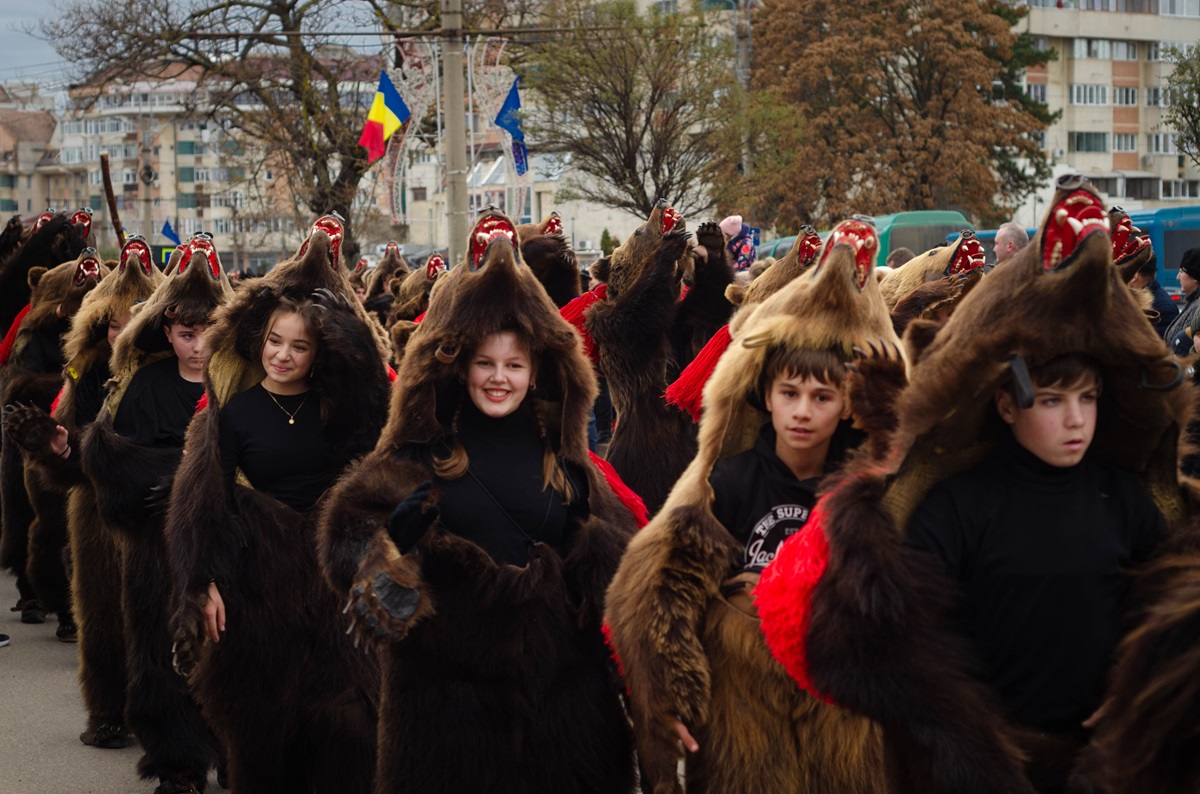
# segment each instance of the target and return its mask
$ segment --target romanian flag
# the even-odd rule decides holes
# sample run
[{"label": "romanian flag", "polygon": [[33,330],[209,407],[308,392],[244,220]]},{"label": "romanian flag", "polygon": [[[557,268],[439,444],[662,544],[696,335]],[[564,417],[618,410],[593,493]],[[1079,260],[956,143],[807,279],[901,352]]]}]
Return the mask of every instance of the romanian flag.
[{"label": "romanian flag", "polygon": [[359,140],[359,144],[367,148],[369,161],[374,161],[383,156],[386,142],[410,117],[411,113],[385,71],[381,73],[379,85],[368,114],[365,126]]}]

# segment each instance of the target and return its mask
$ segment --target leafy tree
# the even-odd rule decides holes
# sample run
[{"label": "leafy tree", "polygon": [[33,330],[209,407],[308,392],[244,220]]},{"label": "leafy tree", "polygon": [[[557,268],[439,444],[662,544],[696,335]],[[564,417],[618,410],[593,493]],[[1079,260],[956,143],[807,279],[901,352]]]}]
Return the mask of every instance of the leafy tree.
[{"label": "leafy tree", "polygon": [[1200,168],[1200,46],[1193,45],[1182,50],[1172,47],[1166,50],[1167,59],[1174,64],[1174,69],[1167,79],[1167,104],[1163,118],[1165,125],[1176,131],[1176,141],[1178,148]]},{"label": "leafy tree", "polygon": [[603,256],[609,256],[617,245],[617,241],[612,236],[607,228],[604,228],[600,240],[600,246]]},{"label": "leafy tree", "polygon": [[[1011,31],[1008,8],[1001,14],[999,0],[763,0],[756,18],[756,61],[753,74],[758,113],[775,122],[759,124],[755,157],[770,156],[773,167],[755,167],[737,188],[762,210],[758,220],[791,229],[806,221],[826,225],[854,213],[878,214],[915,209],[958,208],[990,225],[1002,218],[1043,176],[1046,160],[1029,134],[1045,128],[1045,120],[1013,88],[1019,61],[1037,62],[1028,44]],[[782,135],[791,147],[784,152],[760,146]]]},{"label": "leafy tree", "polygon": [[631,0],[607,0],[597,3],[549,5],[547,25],[565,31],[590,29],[579,35],[555,36],[528,50],[522,67],[524,85],[537,97],[536,108],[527,110],[527,139],[543,150],[569,158],[576,177],[569,177],[562,197],[580,198],[646,216],[658,198],[666,199],[685,215],[694,215],[713,206],[710,186],[717,173],[714,154],[722,129],[733,116],[734,103],[727,100],[734,85],[730,41],[715,36],[702,14],[696,11],[638,13]]}]

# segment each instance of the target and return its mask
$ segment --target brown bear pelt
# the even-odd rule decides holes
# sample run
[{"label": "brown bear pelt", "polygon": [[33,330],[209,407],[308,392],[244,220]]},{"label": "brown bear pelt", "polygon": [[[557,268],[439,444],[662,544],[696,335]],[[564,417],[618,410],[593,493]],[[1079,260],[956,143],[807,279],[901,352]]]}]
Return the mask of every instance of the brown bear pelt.
[{"label": "brown bear pelt", "polygon": [[[352,457],[373,447],[386,418],[389,383],[386,371],[388,348],[382,330],[350,294],[347,274],[330,252],[330,235],[318,224],[296,257],[279,264],[264,278],[250,280],[218,312],[206,336],[212,353],[206,372],[207,406],[189,426],[185,455],[171,489],[167,523],[168,556],[175,584],[174,611],[171,622],[180,668],[187,672],[190,689],[225,749],[229,779],[235,791],[323,791],[370,792],[374,766],[378,671],[373,657],[355,649],[344,632],[343,600],[327,587],[316,564],[315,509],[304,516],[265,494],[239,484],[229,493],[219,461],[220,411],[238,392],[262,382],[261,347],[266,325],[283,295],[303,300],[324,289],[322,320],[311,382],[327,418],[326,431],[340,457]],[[216,580],[227,609],[227,630],[218,644],[203,641],[202,609],[210,580]]]},{"label": "brown bear pelt", "polygon": [[1132,221],[1128,214],[1119,207],[1111,207],[1109,213],[1109,217],[1112,241],[1113,264],[1118,270],[1124,283],[1128,284],[1138,272],[1140,268],[1154,256],[1154,251],[1149,237],[1133,226]]},{"label": "brown bear pelt", "polygon": [[1189,412],[1189,396],[1175,385],[1180,368],[1147,322],[1111,264],[1111,243],[1102,226],[1104,211],[1096,194],[1080,180],[1063,179],[1036,239],[1010,262],[984,278],[922,351],[910,350],[910,383],[897,404],[899,427],[888,458],[859,468],[852,464],[826,499],[823,528],[829,547],[828,567],[811,592],[811,624],[803,636],[812,686],[841,704],[878,721],[884,728],[898,790],[927,792],[1032,791],[1022,770],[1020,740],[1013,738],[986,689],[971,675],[965,639],[949,627],[946,611],[955,585],[903,542],[914,511],[935,484],[982,461],[1004,431],[992,407],[993,395],[1009,376],[1012,355],[1021,355],[1032,368],[1067,353],[1085,353],[1101,365],[1104,387],[1091,455],[1138,472],[1168,523],[1179,520],[1184,508],[1176,478],[1177,442]]},{"label": "brown bear pelt", "polygon": [[367,275],[365,283],[366,289],[363,305],[376,317],[380,324],[386,326],[394,305],[397,299],[390,288],[393,279],[404,279],[412,269],[401,253],[399,245],[394,242],[389,242],[386,247],[384,256],[374,270]]},{"label": "brown bear pelt", "polygon": [[578,261],[569,243],[563,235],[563,224],[557,213],[551,213],[540,224],[526,224],[516,227],[522,259],[533,271],[557,307],[562,308],[581,293],[581,281]]},{"label": "brown bear pelt", "polygon": [[[28,271],[28,281],[31,288],[30,310],[21,323],[9,362],[2,372],[3,380],[0,384],[0,405],[20,403],[47,411],[61,386],[62,368],[61,338],[86,294],[94,288],[108,271],[98,260],[93,249],[83,249],[73,261],[64,262],[49,269],[37,265]],[[0,444],[0,566],[16,572],[22,600],[32,597],[36,591],[28,582],[29,527],[35,516],[25,485],[23,456],[17,443],[6,438]],[[40,556],[39,568],[47,573],[45,598],[56,603],[52,610],[67,608],[69,603],[61,556],[51,560],[49,552]],[[28,243],[22,250],[22,256],[32,247]]]},{"label": "brown bear pelt", "polygon": [[779,347],[840,351],[846,358],[880,343],[900,349],[871,268],[878,245],[873,228],[847,221],[834,231],[816,270],[795,279],[759,305],[739,327],[705,389],[698,454],[676,484],[661,512],[633,539],[609,590],[607,617],[628,683],[642,771],[655,794],[678,792],[675,769],[682,754],[671,723],[678,717],[694,734],[702,750],[686,758],[687,792],[882,792],[884,759],[877,729],[869,721],[823,703],[798,689],[766,649],[756,619],[724,600],[721,584],[733,574],[739,545],[712,514],[713,492],[708,480],[717,461],[747,450],[770,417],[753,405],[769,350]]},{"label": "brown bear pelt", "polygon": [[967,272],[952,276],[948,276],[924,283],[905,294],[896,302],[891,311],[893,325],[897,335],[903,336],[909,324],[916,320],[923,320],[940,325],[945,322],[958,304],[983,279],[983,268],[974,268]]},{"label": "brown bear pelt", "polygon": [[822,246],[821,240],[814,227],[806,225],[801,230],[787,254],[768,268],[748,285],[730,284],[725,293],[726,297],[736,308],[730,323],[732,332],[736,333],[741,324],[747,321],[752,313],[751,308],[760,304],[807,270],[814,264]]},{"label": "brown bear pelt", "polygon": [[697,238],[713,254],[694,258],[694,285],[680,302],[681,261],[692,255],[687,251],[687,232],[678,213],[661,201],[644,223],[608,258],[607,297],[586,311],[586,326],[598,349],[618,420],[606,456],[623,480],[641,497],[652,514],[664,501],[673,483],[695,454],[695,431],[690,416],[668,405],[662,397],[666,389],[716,331],[727,322],[733,307],[724,296],[732,276],[718,225],[705,223]]},{"label": "brown bear pelt", "polygon": [[964,229],[956,240],[948,245],[938,247],[920,254],[885,276],[881,283],[881,289],[889,309],[894,309],[899,300],[913,290],[927,282],[967,273],[984,266],[986,256],[982,245],[970,229]]},{"label": "brown bear pelt", "polygon": [[[181,456],[180,448],[155,448],[138,445],[117,433],[113,424],[126,390],[140,368],[170,354],[162,328],[168,316],[207,317],[233,293],[210,240],[193,237],[172,276],[163,278],[136,252],[128,248],[123,275],[133,286],[140,279],[159,282],[147,299],[135,306],[132,319],[115,342],[111,363],[115,383],[98,418],[84,431],[81,454],[83,468],[92,486],[101,526],[88,529],[108,533],[110,546],[119,550],[120,611],[127,652],[128,685],[125,702],[125,724],[137,737],[144,752],[137,765],[141,778],[194,785],[203,792],[209,769],[217,762],[217,743],[183,681],[172,668],[168,623],[172,585],[163,532],[162,493],[168,488]],[[93,330],[90,324],[77,328],[82,339]]]},{"label": "brown bear pelt", "polygon": [[[35,267],[52,268],[64,262],[75,260],[86,245],[78,230],[66,215],[58,215],[29,236],[27,240],[5,260],[0,260],[0,334],[6,333],[16,316],[30,301],[32,290],[29,281],[29,271]],[[11,220],[5,231],[11,239],[13,225]]]},{"label": "brown bear pelt", "polygon": [[[469,259],[440,280],[426,316],[412,336],[400,368],[387,426],[375,450],[345,474],[325,508],[319,532],[321,565],[330,584],[346,599],[381,661],[383,679],[379,736],[378,794],[405,792],[606,792],[625,794],[633,789],[632,741],[613,681],[600,630],[604,591],[634,526],[632,515],[620,504],[587,453],[585,428],[597,385],[573,328],[561,319],[541,285],[521,262],[510,220],[488,212],[473,231]],[[550,443],[561,458],[587,473],[588,516],[578,519],[563,554],[539,543],[527,568],[496,564],[479,546],[440,529],[427,533],[407,554],[400,554],[384,528],[395,505],[433,475],[428,465],[409,457],[404,451],[446,440],[467,391],[458,380],[465,358],[489,335],[514,328],[532,343],[538,389],[526,399],[535,401]],[[417,608],[405,618],[380,610],[370,594],[397,585],[418,596]]]}]

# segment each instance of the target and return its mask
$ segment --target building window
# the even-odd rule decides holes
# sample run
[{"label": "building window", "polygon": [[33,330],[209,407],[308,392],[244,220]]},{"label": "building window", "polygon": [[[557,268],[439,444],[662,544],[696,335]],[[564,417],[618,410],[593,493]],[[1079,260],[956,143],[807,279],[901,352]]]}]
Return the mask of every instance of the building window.
[{"label": "building window", "polygon": [[179,167],[177,174],[177,181],[182,182],[195,182],[195,169],[192,167]]},{"label": "building window", "polygon": [[1155,107],[1162,105],[1162,92],[1160,87],[1147,87],[1145,90],[1145,102],[1146,106]]},{"label": "building window", "polygon": [[1103,106],[1108,104],[1108,86],[1097,84],[1077,84],[1070,85],[1070,105],[1088,105]]},{"label": "building window", "polygon": [[1027,83],[1025,87],[1025,94],[1032,100],[1043,104],[1047,102],[1047,84],[1043,83]]},{"label": "building window", "polygon": [[1112,59],[1115,61],[1138,61],[1138,44],[1134,41],[1114,41],[1112,44]]},{"label": "building window", "polygon": [[1117,106],[1136,106],[1138,102],[1138,97],[1139,89],[1136,87],[1125,87],[1113,86],[1113,104]]},{"label": "building window", "polygon": [[1126,134],[1116,133],[1113,137],[1113,152],[1137,152],[1137,134]]},{"label": "building window", "polygon": [[427,187],[412,187],[412,200],[415,202],[422,202],[427,200]]},{"label": "building window", "polygon": [[196,142],[192,141],[177,141],[177,153],[183,155],[191,155],[195,153]]},{"label": "building window", "polygon": [[87,175],[89,185],[98,185],[102,184],[102,175],[100,171],[89,171]]},{"label": "building window", "polygon": [[1068,132],[1068,151],[1073,152],[1108,152],[1108,134],[1097,132]]},{"label": "building window", "polygon": [[1166,16],[1200,17],[1200,0],[1160,0],[1160,14]]},{"label": "building window", "polygon": [[1200,198],[1200,180],[1163,180],[1161,198],[1166,199],[1191,199]]},{"label": "building window", "polygon": [[1152,133],[1147,135],[1148,141],[1148,152],[1155,154],[1162,154],[1173,155],[1178,153],[1178,150],[1174,133]]},{"label": "building window", "polygon": [[122,184],[128,185],[137,183],[137,173],[135,169],[123,169],[122,174]]},{"label": "building window", "polygon": [[177,207],[180,209],[193,209],[197,206],[195,193],[179,193],[177,196]]}]

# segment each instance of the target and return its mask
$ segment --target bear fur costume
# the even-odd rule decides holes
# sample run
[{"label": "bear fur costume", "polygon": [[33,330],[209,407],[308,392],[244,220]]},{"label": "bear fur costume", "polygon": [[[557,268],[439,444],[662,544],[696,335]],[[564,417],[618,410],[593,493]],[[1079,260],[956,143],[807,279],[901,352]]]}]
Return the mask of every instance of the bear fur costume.
[{"label": "bear fur costume", "polygon": [[[65,520],[71,564],[71,600],[79,638],[79,680],[88,718],[87,729],[81,737],[85,744],[118,748],[128,743],[124,723],[126,678],[124,629],[121,602],[120,550],[115,535],[101,528],[94,488],[80,467],[81,429],[76,420],[77,383],[97,366],[106,369],[112,352],[107,339],[108,320],[133,310],[134,305],[149,298],[164,276],[152,264],[150,249],[143,242],[130,240],[110,275],[85,297],[64,343],[67,373],[51,417],[33,407],[19,409],[24,427],[12,434],[27,452],[26,484],[35,507],[48,504],[54,512],[38,509],[30,545],[53,546],[43,537],[58,520]],[[57,425],[66,428],[74,451],[66,460],[50,452],[48,442]]]},{"label": "bear fur costume", "polygon": [[447,271],[445,260],[440,254],[432,253],[424,265],[401,278],[393,279],[392,284],[396,298],[386,324],[392,341],[393,359],[398,365],[402,357],[409,338],[417,326],[416,319],[426,312],[431,294],[439,280]]},{"label": "bear fur costume", "polygon": [[960,301],[983,280],[984,272],[982,268],[974,268],[966,272],[929,281],[916,287],[900,298],[891,309],[891,316],[896,334],[902,337],[911,323],[916,320],[928,321],[940,327],[955,309]]},{"label": "bear fur costume", "polygon": [[[316,564],[315,522],[320,503],[306,516],[240,483],[229,494],[221,468],[219,450],[220,409],[238,393],[263,381],[261,353],[265,328],[281,297],[308,298],[317,290],[328,290],[320,333],[312,381],[338,455],[352,457],[372,448],[386,420],[389,384],[387,336],[353,297],[339,254],[343,230],[334,217],[319,218],[299,253],[259,279],[250,279],[218,312],[208,332],[211,354],[206,373],[207,405],[189,426],[185,455],[171,489],[167,523],[168,550],[175,583],[173,629],[177,664],[226,752],[228,780],[236,794],[269,794],[273,792],[370,792],[375,765],[378,671],[374,658],[355,649],[344,631],[343,601],[326,584]],[[227,610],[227,630],[218,644],[204,641],[202,609],[210,581],[216,580]]]},{"label": "bear fur costume", "polygon": [[[769,353],[774,347],[838,351],[851,360],[855,349],[892,350],[895,366],[903,376],[903,358],[872,270],[879,243],[872,225],[847,220],[833,230],[814,269],[795,279],[760,304],[739,325],[706,388],[697,456],[676,484],[661,512],[633,539],[608,592],[607,621],[628,682],[644,782],[656,794],[680,792],[675,769],[683,754],[672,724],[677,717],[690,729],[702,749],[686,758],[686,791],[711,794],[860,793],[883,791],[883,755],[878,729],[868,720],[825,703],[798,689],[768,651],[756,618],[724,600],[721,585],[733,574],[740,545],[711,512],[714,495],[709,479],[716,462],[749,449],[770,417],[752,404]],[[860,426],[870,418],[854,413]]]},{"label": "bear fur costume", "polygon": [[[472,233],[468,260],[440,280],[426,317],[412,336],[398,375],[387,426],[375,451],[348,471],[334,491],[322,517],[319,535],[322,567],[379,656],[383,676],[376,794],[421,793],[569,794],[576,792],[629,793],[634,785],[632,740],[601,632],[604,592],[635,525],[633,516],[617,498],[587,452],[585,427],[596,388],[593,370],[572,327],[561,319],[539,282],[521,262],[511,221],[495,212],[483,215]],[[531,393],[552,446],[562,458],[587,473],[588,516],[574,531],[563,556],[543,544],[534,545],[529,566],[498,565],[479,546],[436,527],[402,555],[385,530],[394,507],[433,473],[401,451],[414,445],[431,445],[448,437],[458,406],[469,397],[459,379],[461,360],[490,335],[514,327],[534,345],[538,389]],[[396,592],[415,602],[415,610],[386,608]]]},{"label": "bear fur costume", "polygon": [[[75,260],[86,245],[80,229],[75,226],[66,214],[58,214],[35,230],[31,227],[18,233],[23,241],[13,248],[5,259],[0,259],[0,336],[7,334],[15,319],[24,307],[29,304],[32,290],[28,280],[30,269],[34,267],[52,268],[61,263]],[[13,218],[6,228],[5,235],[11,243],[13,237],[13,219],[19,224],[19,218]]]},{"label": "bear fur costume", "polygon": [[[144,751],[137,768],[142,779],[159,780],[158,794],[204,790],[209,770],[218,762],[218,744],[181,678],[172,668],[168,624],[172,584],[165,545],[161,502],[181,457],[180,448],[140,446],[119,434],[113,424],[128,385],[140,368],[170,355],[169,343],[162,329],[166,315],[203,318],[232,297],[232,289],[209,239],[195,236],[189,243],[174,274],[162,280],[149,299],[135,307],[131,321],[116,340],[111,361],[114,382],[104,408],[85,432],[81,451],[83,468],[93,485],[102,526],[120,552],[121,610],[127,650],[128,687],[126,694],[125,725],[135,734]],[[126,265],[126,272],[139,266],[136,260]]]},{"label": "bear fur costume", "polygon": [[412,269],[401,253],[399,245],[394,242],[389,242],[386,247],[384,256],[374,270],[367,275],[365,281],[366,290],[363,302],[364,307],[375,316],[379,323],[386,326],[396,300],[394,293],[390,289],[393,279],[404,279]]},{"label": "bear fur costume", "polygon": [[1121,207],[1113,206],[1109,211],[1113,264],[1118,268],[1123,282],[1127,284],[1132,280],[1139,270],[1154,254],[1153,247],[1148,235],[1142,234],[1140,229],[1134,226],[1130,217]]},{"label": "bear fur costume", "polygon": [[581,294],[581,277],[577,258],[563,234],[562,220],[555,211],[538,224],[525,224],[517,227],[522,259],[529,266],[556,306],[560,309]]},{"label": "bear fur costume", "polygon": [[[1184,507],[1176,477],[1177,442],[1189,409],[1189,394],[1178,388],[1180,369],[1111,267],[1111,248],[1100,200],[1081,178],[1064,177],[1040,232],[1011,262],[985,277],[926,346],[917,350],[912,328],[907,335],[911,380],[896,404],[897,431],[886,458],[850,464],[817,507],[823,515],[787,542],[764,574],[757,593],[763,629],[774,654],[803,686],[882,724],[894,792],[1033,792],[1022,769],[1022,738],[1001,717],[991,694],[971,673],[966,639],[948,627],[948,607],[957,588],[921,554],[904,546],[904,536],[914,511],[935,484],[984,460],[1004,430],[992,407],[994,392],[1009,378],[1015,354],[1035,367],[1063,353],[1084,353],[1101,364],[1104,386],[1091,454],[1138,471],[1168,524],[1180,520]],[[1065,220],[1077,220],[1078,233]]]},{"label": "bear fur costume", "polygon": [[918,255],[886,275],[879,286],[890,311],[894,309],[899,301],[908,293],[927,282],[964,274],[984,267],[986,256],[984,248],[971,229],[964,229],[956,240],[947,245],[937,247]]},{"label": "bear fur costume", "polygon": [[695,429],[689,415],[667,404],[663,396],[667,387],[729,317],[733,307],[723,294],[733,279],[720,230],[715,223],[703,224],[697,239],[710,253],[707,257],[694,257],[694,285],[680,301],[681,275],[686,266],[688,233],[679,214],[661,200],[646,220],[609,258],[607,264],[607,299],[595,303],[585,313],[586,328],[597,347],[617,418],[606,457],[621,477],[644,501],[652,516],[664,502],[672,485],[696,453]]},{"label": "bear fur costume", "polygon": [[[0,374],[0,405],[27,404],[48,411],[62,384],[61,338],[86,294],[109,272],[98,260],[94,249],[84,248],[74,259],[50,268],[35,266],[27,271],[31,289],[30,308],[17,331],[11,357]],[[29,529],[36,516],[26,491],[23,453],[17,443],[0,438],[0,567],[16,573],[19,594],[24,604],[30,599],[45,600],[42,606],[49,611],[59,613],[60,623],[70,621],[70,597],[66,574],[60,550],[40,549],[33,562],[35,584],[30,578]],[[33,244],[26,244],[18,258],[29,252]]]}]

